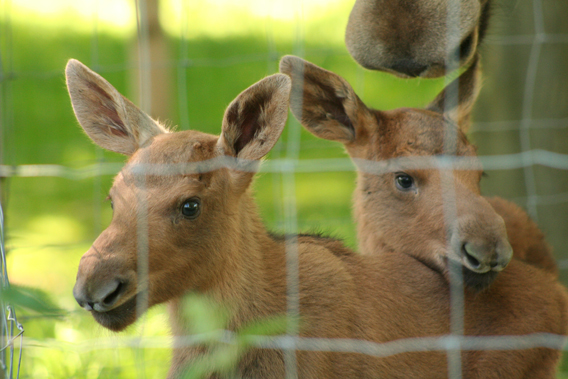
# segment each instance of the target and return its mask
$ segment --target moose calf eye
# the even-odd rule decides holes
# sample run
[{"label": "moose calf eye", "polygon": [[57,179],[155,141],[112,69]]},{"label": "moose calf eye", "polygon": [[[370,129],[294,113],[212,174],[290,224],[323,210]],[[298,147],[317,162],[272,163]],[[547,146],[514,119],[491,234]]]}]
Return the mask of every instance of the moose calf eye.
[{"label": "moose calf eye", "polygon": [[183,216],[189,219],[194,219],[199,216],[200,212],[200,200],[196,198],[192,198],[187,200],[182,204],[181,208],[181,212]]},{"label": "moose calf eye", "polygon": [[398,173],[400,174],[396,174],[395,179],[396,187],[400,190],[404,191],[408,190],[412,188],[414,184],[414,182],[413,178],[409,175],[402,173]]}]

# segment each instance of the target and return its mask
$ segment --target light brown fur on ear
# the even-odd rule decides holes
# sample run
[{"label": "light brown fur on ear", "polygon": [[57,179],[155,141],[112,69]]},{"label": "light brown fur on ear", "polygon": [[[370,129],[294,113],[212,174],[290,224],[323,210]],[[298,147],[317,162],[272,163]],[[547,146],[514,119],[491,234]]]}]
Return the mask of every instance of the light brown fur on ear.
[{"label": "light brown fur on ear", "polygon": [[291,81],[286,75],[274,74],[256,83],[242,92],[232,101],[225,112],[222,127],[222,132],[217,142],[217,147],[221,154],[231,157],[239,158],[237,165],[237,170],[231,170],[230,175],[233,181],[235,192],[239,189],[246,190],[253,177],[257,162],[266,155],[276,143],[286,123],[288,112]]},{"label": "light brown fur on ear", "polygon": [[311,132],[321,138],[338,141],[344,143],[348,143],[353,141],[358,128],[366,123],[360,121],[361,117],[365,118],[370,114],[367,108],[359,99],[349,84],[342,77],[295,56],[286,56],[281,59],[279,71],[292,77],[292,91],[290,99],[290,108],[295,117]]},{"label": "light brown fur on ear", "polygon": [[[443,114],[458,124],[461,130],[465,133],[469,129],[471,112],[481,89],[481,65],[479,56],[475,56],[473,61],[466,71],[451,83],[428,105],[427,109]],[[456,89],[458,94],[458,98],[448,98],[448,93],[455,97]],[[447,109],[448,105],[451,108]]]},{"label": "light brown fur on ear", "polygon": [[141,146],[154,136],[163,133],[168,133],[167,129],[157,123],[118,92],[109,82],[77,60],[70,59],[66,67],[66,74],[67,84],[73,108],[77,118],[86,133],[96,144],[105,149],[130,156]]},{"label": "light brown fur on ear", "polygon": [[258,82],[239,94],[227,108],[223,121],[222,133],[218,143],[226,155],[251,160],[258,160],[268,153],[277,141],[286,123],[288,112],[288,108],[291,84],[290,78],[281,74],[274,74]]}]

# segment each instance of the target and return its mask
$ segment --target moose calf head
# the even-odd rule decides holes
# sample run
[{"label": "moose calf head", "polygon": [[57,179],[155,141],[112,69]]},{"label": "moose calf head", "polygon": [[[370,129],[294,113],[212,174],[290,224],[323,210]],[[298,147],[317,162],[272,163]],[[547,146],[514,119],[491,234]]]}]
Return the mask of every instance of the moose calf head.
[{"label": "moose calf head", "polygon": [[[307,130],[319,137],[342,142],[358,168],[358,183],[354,198],[360,248],[363,253],[391,252],[410,255],[447,277],[450,263],[462,265],[467,286],[478,290],[487,287],[512,258],[512,250],[507,238],[504,221],[480,194],[479,184],[482,174],[474,146],[469,143],[464,133],[472,106],[478,93],[479,72],[477,58],[459,80],[459,98],[454,107],[444,110],[446,103],[451,104],[449,94],[452,83],[425,109],[413,109],[405,108],[388,111],[373,110],[366,107],[346,81],[337,75],[296,57],[285,56],[280,63],[280,71],[292,77],[292,89],[290,104],[292,112]],[[454,167],[440,168],[441,157],[463,158]]]},{"label": "moose calf head", "polygon": [[441,0],[357,0],[350,15],[345,38],[347,47],[350,53],[357,62],[368,69],[385,71],[404,77],[437,77],[445,75],[447,67],[467,64],[474,56],[487,28],[490,9],[490,0],[461,0],[457,1]]},{"label": "moose calf head", "polygon": [[[286,75],[278,74],[265,78],[240,94],[226,109],[220,137],[191,130],[172,133],[137,108],[104,79],[76,60],[70,60],[66,69],[67,83],[73,107],[78,120],[89,137],[100,147],[129,156],[128,162],[115,179],[109,195],[113,209],[112,221],[81,259],[73,293],[78,303],[92,314],[101,325],[117,332],[131,324],[147,307],[173,299],[191,290],[204,292],[235,275],[235,263],[230,253],[240,226],[247,223],[246,215],[252,206],[242,200],[253,176],[255,162],[268,153],[279,137],[287,119],[290,80]],[[236,166],[209,168],[205,164],[219,159],[234,162]],[[195,163],[204,163],[200,166],[187,166]]]}]

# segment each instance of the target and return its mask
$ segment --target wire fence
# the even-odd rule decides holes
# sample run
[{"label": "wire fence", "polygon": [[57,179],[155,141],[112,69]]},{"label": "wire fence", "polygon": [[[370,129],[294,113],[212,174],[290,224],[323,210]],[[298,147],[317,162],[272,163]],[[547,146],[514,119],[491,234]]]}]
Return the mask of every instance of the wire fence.
[{"label": "wire fence", "polygon": [[[543,50],[549,45],[568,45],[568,33],[547,33],[542,0],[533,0],[534,34],[494,35],[487,42],[486,56],[500,47],[528,47],[529,51],[526,70],[520,80],[523,84],[520,118],[496,121],[488,120],[474,123],[472,133],[476,135],[506,132],[518,133],[519,151],[482,155],[480,161],[486,171],[522,170],[523,192],[511,198],[525,205],[534,220],[549,226],[548,212],[541,210],[541,206],[568,207],[568,153],[565,141],[548,149],[534,142],[534,134],[546,130],[559,131],[568,130],[568,113],[552,118],[535,117],[535,102]],[[461,350],[505,350],[538,347],[565,349],[565,337],[540,333],[524,336],[503,336],[479,337],[463,336],[463,285],[459,277],[452,286],[452,334],[440,337],[403,339],[384,343],[345,339],[302,338],[298,336],[299,288],[297,251],[294,244],[286,244],[288,316],[287,335],[275,337],[249,335],[249,343],[254,347],[284,349],[286,378],[298,378],[296,351],[325,351],[359,353],[379,357],[417,351],[447,351],[450,378],[461,378]],[[267,53],[227,55],[221,58],[192,58],[188,30],[192,27],[183,1],[178,59],[156,59],[150,55],[150,31],[148,23],[148,5],[145,0],[138,0],[136,6],[138,63],[128,62],[105,64],[100,63],[101,50],[96,12],[93,16],[91,43],[91,64],[101,75],[138,70],[139,105],[144,110],[152,110],[151,70],[157,68],[176,68],[177,96],[181,129],[191,129],[201,120],[193,120],[188,108],[188,95],[193,89],[186,87],[189,71],[202,67],[228,68],[251,63],[266,62],[268,72],[275,72],[281,54],[274,41],[274,30],[268,25],[266,32]],[[102,218],[101,193],[106,191],[103,180],[119,172],[124,164],[106,161],[102,152],[97,150],[96,161],[77,167],[61,164],[22,164],[13,158],[16,149],[11,141],[18,126],[12,112],[13,82],[24,79],[47,80],[61,77],[63,70],[29,71],[14,68],[10,15],[10,2],[4,2],[3,37],[0,53],[0,150],[0,178],[58,178],[75,181],[93,179],[94,219],[100,225]],[[387,162],[380,163],[344,158],[301,158],[301,152],[327,148],[320,142],[302,139],[300,125],[292,118],[287,125],[285,141],[278,142],[270,158],[260,166],[259,171],[271,176],[275,218],[285,234],[294,235],[303,232],[297,197],[297,174],[335,173],[361,171],[376,174],[388,171]],[[138,351],[153,348],[171,349],[172,341],[167,337],[134,336],[89,339],[69,344],[53,338],[23,337],[23,326],[17,321],[14,308],[2,302],[2,368],[6,378],[18,377],[23,348],[15,351],[14,341],[19,338],[21,346],[32,348],[69,349],[81,352],[108,349],[132,348]],[[292,53],[299,56],[346,56],[345,51],[329,49],[314,50],[305,46],[305,33],[301,2],[297,2]],[[235,162],[221,159],[213,162],[201,162],[197,165],[142,167],[142,171],[166,175],[200,170],[231,166]],[[176,339],[175,345],[196,346],[212,339],[228,344],[238,344],[239,336],[227,329],[207,334],[198,334]],[[568,270],[568,250],[557,241],[566,241],[566,218],[563,214],[560,229],[553,230],[559,269]],[[559,171],[555,193],[543,192],[539,184],[540,172],[535,165]],[[429,161],[421,160],[412,163],[422,168],[457,167],[461,164],[468,165],[467,158],[445,158]],[[4,242],[3,216],[0,226],[0,241],[2,249],[2,288],[9,287]],[[148,270],[148,251],[139,250],[138,255],[138,275],[146,278]],[[143,213],[139,218],[138,240],[140,246],[147,246],[147,224]],[[137,377],[144,377],[145,358],[142,352],[135,357]],[[365,72],[358,68],[357,90],[365,89]],[[9,194],[5,184],[1,189],[3,203]],[[42,245],[30,243],[27,249],[41,249]],[[139,301],[139,315],[144,314],[145,304]],[[337,223],[351,223],[350,219],[342,218]],[[447,212],[455,212],[455,205],[450,205]],[[65,249],[66,244],[54,245]],[[489,72],[491,62],[485,66]],[[448,214],[448,220],[456,218]],[[27,248],[21,242],[19,248]]]},{"label": "wire fence", "polygon": [[[24,329],[22,325],[18,321],[14,307],[10,303],[3,295],[0,299],[1,336],[0,349],[0,371],[2,369],[3,377],[12,378],[19,378],[21,360],[22,358],[22,345]],[[5,294],[10,287],[6,266],[6,254],[4,246],[4,212],[0,204],[0,262],[1,266],[0,271],[2,275],[1,279],[2,293]],[[15,343],[19,338],[19,347],[16,352]]]}]

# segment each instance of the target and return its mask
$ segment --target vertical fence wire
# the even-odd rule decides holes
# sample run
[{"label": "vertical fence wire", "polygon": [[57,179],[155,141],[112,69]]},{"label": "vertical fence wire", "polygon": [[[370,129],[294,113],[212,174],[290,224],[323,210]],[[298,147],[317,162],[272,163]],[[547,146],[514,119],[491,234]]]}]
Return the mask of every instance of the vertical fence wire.
[{"label": "vertical fence wire", "polygon": [[[100,73],[99,40],[99,0],[92,0],[91,19],[92,26],[90,39],[91,45],[90,53],[91,55],[91,66],[94,71]],[[93,224],[93,237],[96,238],[102,230],[102,203],[101,194],[103,190],[102,185],[102,174],[100,170],[93,176],[93,213],[94,217]],[[95,146],[95,150],[97,166],[100,166],[104,161],[104,154],[102,148]]]},{"label": "vertical fence wire", "polygon": [[[146,172],[132,172],[136,185],[137,191],[136,220],[137,280],[136,311],[137,319],[141,320],[142,328],[140,334],[140,342],[143,338],[144,328],[149,301],[149,294],[148,290],[149,282],[149,261],[148,196],[148,191],[146,179]],[[137,41],[138,53],[138,68],[139,72],[138,85],[140,104],[140,108],[150,115],[152,111],[152,59],[150,47],[150,30],[148,9],[149,5],[146,0],[136,0]],[[142,379],[146,377],[145,366],[145,356],[143,348],[137,348],[135,354],[137,377]]]},{"label": "vertical fence wire", "polygon": [[[273,73],[278,72],[278,63],[279,57],[278,50],[276,45],[273,15],[275,4],[275,0],[270,0],[265,3],[267,4],[265,24],[265,30],[268,54],[267,57],[267,73]],[[284,218],[282,206],[282,197],[283,185],[282,180],[283,174],[280,172],[271,172],[272,196],[272,206],[276,223],[276,227],[279,229],[283,229],[283,222]],[[281,137],[270,152],[271,159],[282,159],[284,152],[284,144]]]},{"label": "vertical fence wire", "polygon": [[[455,343],[448,343],[447,350],[449,379],[462,379],[461,345],[460,338],[464,336],[464,297],[463,276],[460,264],[452,264],[452,260],[448,259],[449,263],[450,299],[450,333],[454,338]],[[457,70],[459,65],[459,51],[454,48],[460,44],[460,26],[461,4],[450,0],[447,4],[446,15],[446,53],[445,64],[446,76],[444,89],[445,93],[443,108],[446,113],[455,113],[459,105],[459,80],[451,81],[451,74]],[[448,252],[453,251],[451,238],[453,225],[457,222],[458,215],[456,203],[457,199],[455,185],[453,168],[449,169],[440,167],[440,176],[443,199],[444,213],[444,221],[447,238],[446,247]],[[444,134],[443,149],[444,155],[451,156],[457,155],[457,129],[450,127],[449,123],[446,123],[446,130]]]},{"label": "vertical fence wire", "polygon": [[[8,201],[8,178],[0,176],[0,288],[0,374],[2,378],[19,378],[22,355],[23,337],[24,329],[22,324],[18,321],[14,307],[3,295],[10,289],[6,261],[4,209]],[[0,165],[13,161],[13,148],[6,141],[13,137],[12,130],[13,121],[12,106],[13,55],[11,13],[11,1],[6,0],[1,3],[2,27],[0,35]],[[17,352],[15,344],[19,339],[19,346]],[[2,53],[2,45],[6,53]]]},{"label": "vertical fence wire", "polygon": [[188,130],[190,127],[188,108],[188,102],[187,71],[189,66],[188,47],[188,36],[190,23],[189,22],[190,10],[187,5],[187,1],[180,0],[179,4],[180,10],[180,40],[179,47],[180,51],[177,68],[177,76],[178,98],[179,110],[181,126],[182,130]]},{"label": "vertical fence wire", "polygon": [[[534,32],[535,34],[532,43],[526,75],[522,106],[522,110],[521,121],[519,131],[522,152],[531,150],[531,140],[530,136],[532,120],[532,109],[534,98],[534,94],[544,33],[544,23],[542,11],[542,4],[541,0],[532,0],[533,8]],[[526,160],[524,168],[525,185],[527,196],[527,209],[532,218],[538,223],[537,190],[533,163]]]},{"label": "vertical fence wire", "polygon": [[[4,146],[5,134],[4,129],[5,125],[4,118],[5,103],[4,101],[5,97],[6,79],[3,62],[4,57],[0,48],[0,164],[4,164]],[[1,324],[0,335],[0,342],[2,349],[0,353],[0,368],[2,371],[2,378],[6,377],[6,371],[7,367],[6,358],[6,349],[3,347],[7,346],[8,334],[8,326],[4,311],[3,299],[0,299],[0,320]],[[3,234],[4,236],[3,220],[0,225],[0,250],[2,261],[2,270],[1,272],[2,286],[6,280],[5,269],[5,263],[4,241]],[[6,179],[4,178],[0,178],[0,210],[4,201],[4,190],[3,186]],[[6,42],[0,38],[0,47]],[[2,15],[6,16],[6,9],[2,9]],[[5,8],[7,7],[5,3],[1,3]],[[6,22],[3,18],[2,21]]]},{"label": "vertical fence wire", "polygon": [[[290,163],[283,165],[282,182],[283,180],[284,224],[286,237],[286,269],[287,291],[287,334],[290,338],[290,346],[284,352],[286,379],[298,379],[297,356],[297,348],[294,341],[299,334],[300,306],[300,281],[299,277],[298,224],[297,206],[294,164],[299,158],[301,143],[301,128],[300,123],[294,120],[288,123],[288,129],[286,149],[286,159]],[[299,0],[293,3],[295,15],[294,55],[304,57],[303,14],[303,2]]]},{"label": "vertical fence wire", "polygon": [[[12,7],[11,0],[2,0],[3,29],[0,34],[0,136],[0,164],[14,164],[14,147],[10,144],[4,142],[14,138],[13,99],[12,95],[13,89],[13,80],[15,80],[13,54],[12,18],[11,15]],[[10,178],[0,176],[0,202],[3,202],[3,206],[6,207],[9,200],[9,182]],[[4,45],[5,54],[1,50]]]},{"label": "vertical fence wire", "polygon": [[[18,322],[14,308],[10,303],[4,299],[4,296],[0,296],[1,338],[0,345],[0,370],[4,378],[12,379],[16,373],[14,377],[19,379],[23,348],[23,336],[24,330],[23,325]],[[10,289],[6,264],[6,252],[4,242],[4,213],[2,205],[0,203],[0,262],[1,288],[0,295]],[[15,342],[19,337],[19,347],[16,359],[16,351]],[[17,359],[16,363],[13,362]]]}]

